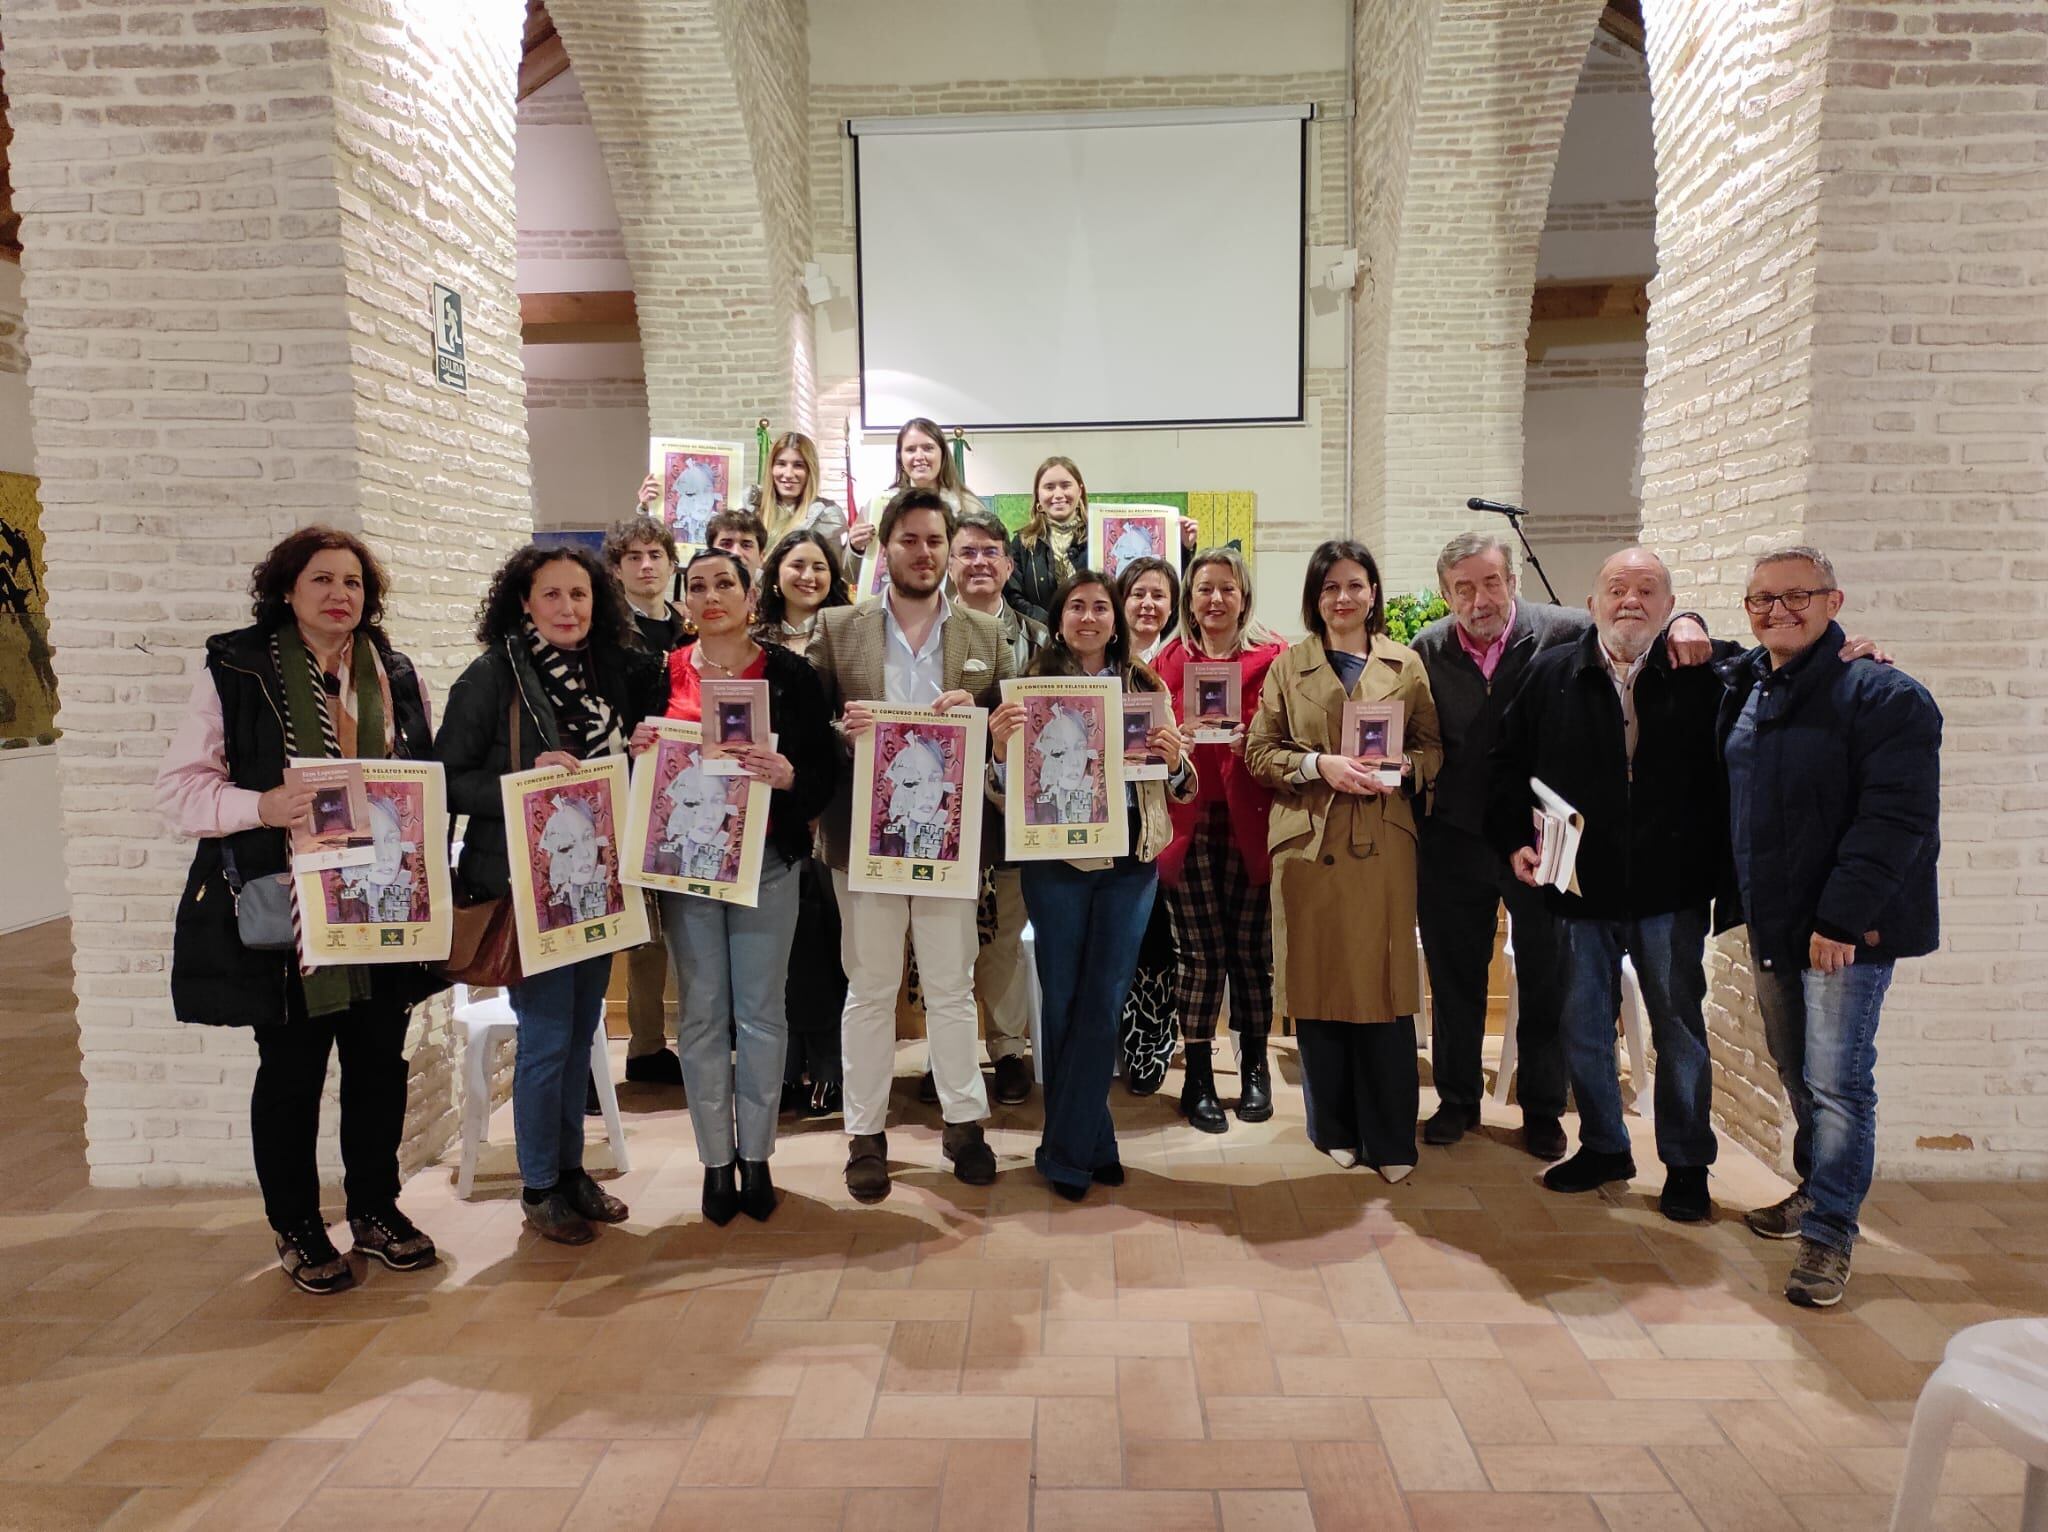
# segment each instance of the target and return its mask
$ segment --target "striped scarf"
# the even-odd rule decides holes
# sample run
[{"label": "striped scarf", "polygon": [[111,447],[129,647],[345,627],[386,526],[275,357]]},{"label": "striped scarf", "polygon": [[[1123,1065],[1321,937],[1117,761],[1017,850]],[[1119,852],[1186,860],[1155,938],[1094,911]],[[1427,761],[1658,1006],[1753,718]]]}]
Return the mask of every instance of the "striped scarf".
[{"label": "striped scarf", "polygon": [[529,618],[523,627],[543,689],[551,705],[563,749],[582,760],[623,750],[617,719],[611,707],[589,684],[590,650],[566,651],[543,639]]}]

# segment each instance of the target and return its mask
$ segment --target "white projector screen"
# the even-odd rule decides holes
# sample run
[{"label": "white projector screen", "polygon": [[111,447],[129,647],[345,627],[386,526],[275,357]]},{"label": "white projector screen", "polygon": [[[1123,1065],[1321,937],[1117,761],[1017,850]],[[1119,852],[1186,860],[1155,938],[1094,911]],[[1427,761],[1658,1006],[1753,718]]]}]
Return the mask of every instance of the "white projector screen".
[{"label": "white projector screen", "polygon": [[1231,424],[1298,421],[1303,417],[1305,108],[1278,108],[1251,119],[1159,121],[1176,113],[1102,113],[1073,116],[854,121],[863,425],[887,431],[920,414],[950,426],[983,429]]}]

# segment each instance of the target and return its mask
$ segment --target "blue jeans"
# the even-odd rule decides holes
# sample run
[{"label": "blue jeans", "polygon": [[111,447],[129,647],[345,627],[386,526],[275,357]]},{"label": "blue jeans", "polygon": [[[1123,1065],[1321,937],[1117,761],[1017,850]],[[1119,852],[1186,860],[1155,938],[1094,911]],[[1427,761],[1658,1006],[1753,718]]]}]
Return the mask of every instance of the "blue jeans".
[{"label": "blue jeans", "polygon": [[1559,954],[1562,971],[1561,1023],[1572,1086],[1580,1116],[1581,1146],[1599,1153],[1620,1154],[1631,1150],[1621,1103],[1616,1060],[1616,1021],[1619,1013],[1621,965],[1624,954],[1631,958],[1640,987],[1656,1053],[1654,1128],[1659,1158],[1670,1169],[1712,1165],[1718,1147],[1711,1123],[1711,1067],[1703,1010],[1706,985],[1703,956],[1710,914],[1701,907],[1629,920],[1564,918],[1559,921]]},{"label": "blue jeans", "polygon": [[602,1017],[613,957],[608,954],[555,969],[509,987],[506,993],[519,1024],[513,1090],[515,1144],[522,1181],[529,1190],[554,1187],[564,1173],[582,1168],[584,1144],[584,1111],[593,1040]]},{"label": "blue jeans", "polygon": [[1157,891],[1155,866],[1126,856],[1107,869],[1085,872],[1062,862],[1027,862],[1021,868],[1022,890],[1034,932],[1034,957],[1042,1001],[1041,1065],[1044,1077],[1044,1131],[1035,1159],[1038,1170],[1050,1181],[1086,1187],[1096,1171],[1119,1163],[1108,1097],[1118,1053],[1120,1018]]},{"label": "blue jeans", "polygon": [[1858,1234],[1858,1213],[1873,1178],[1876,1111],[1875,1040],[1881,1005],[1894,974],[1891,962],[1857,962],[1828,976],[1812,969],[1794,973],[1757,970],[1756,992],[1772,1056],[1796,1117],[1793,1156],[1800,1187],[1814,1204],[1802,1219],[1801,1235],[1843,1252],[1851,1250]]},{"label": "blue jeans", "polygon": [[678,1048],[700,1161],[706,1168],[731,1164],[734,1158],[767,1161],[774,1149],[788,1031],[785,1003],[791,952],[799,911],[800,868],[769,851],[764,856],[754,908],[686,894],[663,893],[660,899],[663,929],[678,972],[687,975],[678,1027]]}]

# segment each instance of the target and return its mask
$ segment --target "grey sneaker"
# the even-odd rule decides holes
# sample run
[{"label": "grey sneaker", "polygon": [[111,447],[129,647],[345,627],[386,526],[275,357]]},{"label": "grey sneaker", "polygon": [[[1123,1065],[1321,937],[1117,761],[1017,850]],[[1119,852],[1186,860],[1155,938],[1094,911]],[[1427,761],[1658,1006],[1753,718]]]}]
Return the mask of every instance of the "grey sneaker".
[{"label": "grey sneaker", "polygon": [[1803,1218],[1812,1206],[1812,1200],[1804,1191],[1796,1191],[1777,1203],[1752,1210],[1744,1215],[1744,1220],[1750,1230],[1760,1237],[1776,1240],[1789,1240],[1799,1237]]},{"label": "grey sneaker", "polygon": [[1802,1237],[1797,1255],[1786,1283],[1785,1295],[1790,1302],[1803,1307],[1824,1308],[1833,1306],[1841,1301],[1850,1275],[1850,1253]]}]

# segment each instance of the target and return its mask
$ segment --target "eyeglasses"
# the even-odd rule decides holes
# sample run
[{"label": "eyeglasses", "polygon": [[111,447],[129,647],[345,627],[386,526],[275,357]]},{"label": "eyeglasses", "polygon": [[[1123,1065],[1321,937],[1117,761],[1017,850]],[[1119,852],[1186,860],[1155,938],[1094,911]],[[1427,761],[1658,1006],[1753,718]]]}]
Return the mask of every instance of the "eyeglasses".
[{"label": "eyeglasses", "polygon": [[1788,613],[1797,614],[1805,612],[1815,596],[1830,593],[1836,588],[1824,587],[1815,589],[1796,589],[1778,593],[1762,593],[1745,597],[1742,604],[1751,615],[1763,617],[1769,614],[1774,604],[1782,603]]},{"label": "eyeglasses", "polygon": [[952,557],[964,563],[993,562],[1007,555],[1007,549],[999,546],[964,546],[953,549]]}]

